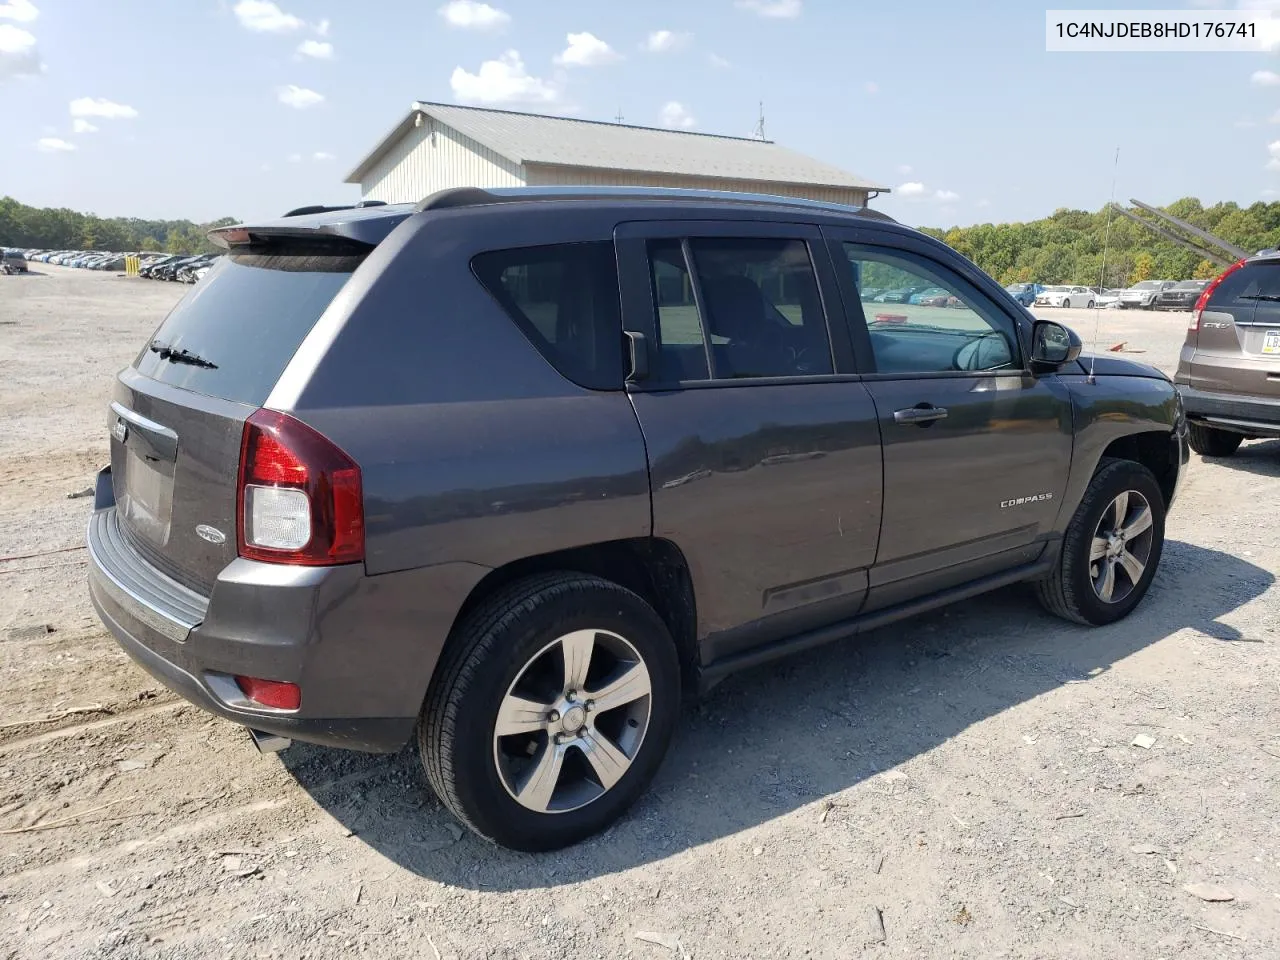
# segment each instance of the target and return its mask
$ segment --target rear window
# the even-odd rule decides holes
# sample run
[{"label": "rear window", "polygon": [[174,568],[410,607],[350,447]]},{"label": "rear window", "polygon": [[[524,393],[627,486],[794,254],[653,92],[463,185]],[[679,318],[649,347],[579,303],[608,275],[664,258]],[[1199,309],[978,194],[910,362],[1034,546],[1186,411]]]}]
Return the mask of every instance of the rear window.
[{"label": "rear window", "polygon": [[1250,264],[1228,275],[1214,291],[1208,303],[1209,308],[1220,306],[1241,305],[1253,306],[1260,297],[1280,297],[1280,262]]},{"label": "rear window", "polygon": [[364,256],[299,254],[294,255],[235,253],[219,257],[203,280],[174,307],[134,363],[139,372],[158,381],[204,394],[255,405],[262,405],[303,340],[360,263]]},{"label": "rear window", "polygon": [[602,241],[550,245],[487,252],[474,257],[472,267],[475,275],[546,359],[565,377],[586,388],[601,390],[621,389],[624,375],[623,344],[615,257],[612,242]]}]

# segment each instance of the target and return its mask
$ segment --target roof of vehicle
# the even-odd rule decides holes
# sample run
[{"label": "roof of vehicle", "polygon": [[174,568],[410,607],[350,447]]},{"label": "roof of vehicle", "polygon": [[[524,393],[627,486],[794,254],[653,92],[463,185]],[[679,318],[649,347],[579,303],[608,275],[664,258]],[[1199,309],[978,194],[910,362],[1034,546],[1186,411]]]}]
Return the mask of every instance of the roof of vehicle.
[{"label": "roof of vehicle", "polygon": [[756,207],[774,211],[801,208],[828,215],[857,217],[895,223],[891,217],[875,209],[797,198],[762,194],[679,188],[604,186],[548,186],[480,189],[467,187],[437,191],[417,204],[389,204],[372,206],[320,207],[321,212],[288,215],[269,221],[219,228],[209,233],[211,241],[226,246],[237,233],[254,232],[276,236],[326,236],[373,244],[382,240],[395,226],[415,213],[502,204],[556,202],[593,202],[599,204],[670,203],[695,204],[712,208]]},{"label": "roof of vehicle", "polygon": [[396,127],[347,175],[346,182],[356,183],[398,143],[424,115],[450,127],[516,165],[538,164],[663,174],[691,175],[728,179],[829,186],[887,192],[889,188],[765,140],[483,108],[417,101]]}]

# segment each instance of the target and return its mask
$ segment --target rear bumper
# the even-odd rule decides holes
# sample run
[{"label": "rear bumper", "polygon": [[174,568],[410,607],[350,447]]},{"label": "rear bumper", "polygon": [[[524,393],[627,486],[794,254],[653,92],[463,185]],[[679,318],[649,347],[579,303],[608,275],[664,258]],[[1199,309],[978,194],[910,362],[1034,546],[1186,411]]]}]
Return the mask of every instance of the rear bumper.
[{"label": "rear bumper", "polygon": [[[89,588],[94,608],[126,653],[169,689],[209,712],[254,729],[301,741],[372,752],[394,752],[408,741],[449,628],[468,591],[486,570],[476,567],[460,572],[449,567],[368,577],[360,564],[331,567],[290,567],[236,559],[221,572],[207,600],[151,566],[132,549],[119,530],[109,468],[99,474],[94,512],[88,528]],[[233,679],[236,674],[295,683],[302,689],[301,706],[292,712],[260,707],[245,699]]]},{"label": "rear bumper", "polygon": [[1205,392],[1180,384],[1178,388],[1182,395],[1187,417],[1194,421],[1204,422],[1218,428],[1251,435],[1270,437],[1280,437],[1280,399],[1218,394]]}]

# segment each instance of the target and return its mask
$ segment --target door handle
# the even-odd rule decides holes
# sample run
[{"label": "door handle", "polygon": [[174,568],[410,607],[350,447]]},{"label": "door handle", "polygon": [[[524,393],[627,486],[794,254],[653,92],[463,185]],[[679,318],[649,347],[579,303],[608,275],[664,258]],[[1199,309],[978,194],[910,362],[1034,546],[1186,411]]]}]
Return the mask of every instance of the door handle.
[{"label": "door handle", "polygon": [[912,407],[894,411],[894,420],[898,423],[925,426],[947,417],[949,412],[943,407],[939,407],[926,403],[922,403]]}]

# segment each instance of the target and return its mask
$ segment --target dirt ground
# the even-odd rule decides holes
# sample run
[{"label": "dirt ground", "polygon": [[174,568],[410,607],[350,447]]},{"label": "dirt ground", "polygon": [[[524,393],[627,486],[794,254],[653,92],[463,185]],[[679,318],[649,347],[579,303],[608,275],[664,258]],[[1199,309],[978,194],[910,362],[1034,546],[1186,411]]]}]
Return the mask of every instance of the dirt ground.
[{"label": "dirt ground", "polygon": [[[558,855],[509,854],[461,832],[428,791],[413,752],[377,758],[298,745],[278,756],[258,757],[242,729],[183,705],[132,664],[97,622],[86,596],[83,533],[91,501],[80,496],[107,455],[105,406],[111,376],[131,358],[185,287],[38,265],[38,275],[0,278],[0,807],[0,958],[159,957],[690,957],[1255,958],[1280,956],[1280,624],[1278,612],[1280,442],[1251,442],[1229,461],[1194,460],[1169,522],[1165,560],[1148,598],[1130,619],[1107,629],[1080,629],[1044,615],[1024,589],[1011,589],[731,679],[686,712],[672,750],[650,793],[608,833]],[[1133,356],[1172,370],[1187,317],[1181,314],[1053,311],[1104,348],[1124,341]]]}]

